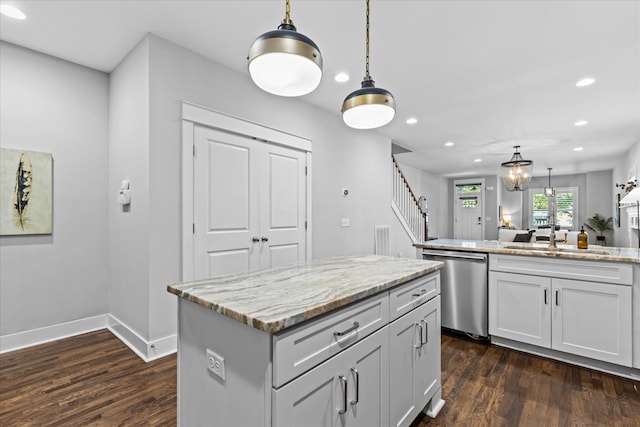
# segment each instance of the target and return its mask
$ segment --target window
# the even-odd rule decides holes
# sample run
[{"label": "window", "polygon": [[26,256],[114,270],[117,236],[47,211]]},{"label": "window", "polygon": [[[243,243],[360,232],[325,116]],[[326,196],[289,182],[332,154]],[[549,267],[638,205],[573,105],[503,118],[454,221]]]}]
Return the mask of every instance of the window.
[{"label": "window", "polygon": [[[578,205],[578,187],[568,187],[566,188],[555,188],[556,212],[556,225],[563,229],[577,229]],[[548,199],[544,193],[544,189],[530,189],[530,225],[533,228],[545,225],[549,225],[548,208]]]}]

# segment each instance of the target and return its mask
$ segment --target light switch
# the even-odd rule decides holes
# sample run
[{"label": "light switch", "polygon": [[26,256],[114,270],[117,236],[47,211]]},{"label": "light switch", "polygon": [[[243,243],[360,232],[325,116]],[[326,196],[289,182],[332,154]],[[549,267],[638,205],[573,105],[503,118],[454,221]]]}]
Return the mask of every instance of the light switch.
[{"label": "light switch", "polygon": [[350,218],[341,218],[341,227],[349,227],[350,225]]}]

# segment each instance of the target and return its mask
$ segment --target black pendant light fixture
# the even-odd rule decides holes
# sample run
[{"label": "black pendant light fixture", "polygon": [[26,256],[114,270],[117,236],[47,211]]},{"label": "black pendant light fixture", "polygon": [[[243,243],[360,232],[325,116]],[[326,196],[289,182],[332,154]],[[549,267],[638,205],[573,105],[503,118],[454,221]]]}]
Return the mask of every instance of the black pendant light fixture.
[{"label": "black pendant light fixture", "polygon": [[369,29],[370,25],[369,21],[370,11],[369,0],[366,0],[366,72],[363,80],[361,84],[361,88],[349,94],[344,101],[342,107],[343,120],[348,126],[358,129],[370,129],[380,127],[389,123],[395,117],[395,100],[392,94],[387,90],[375,87],[375,83],[372,79],[369,73]]},{"label": "black pendant light fixture", "polygon": [[290,17],[290,1],[286,0],[286,10],[285,17],[278,29],[264,33],[257,38],[250,48],[248,58],[248,66],[251,77],[256,85],[267,92],[281,96],[291,97],[304,95],[313,91],[319,84],[322,77],[323,62],[319,48],[310,38],[298,32]]},{"label": "black pendant light fixture", "polygon": [[527,189],[532,177],[533,162],[529,160],[524,160],[518,150],[521,146],[514,146],[515,152],[510,160],[501,164],[501,176],[503,184],[507,191],[523,191]]}]

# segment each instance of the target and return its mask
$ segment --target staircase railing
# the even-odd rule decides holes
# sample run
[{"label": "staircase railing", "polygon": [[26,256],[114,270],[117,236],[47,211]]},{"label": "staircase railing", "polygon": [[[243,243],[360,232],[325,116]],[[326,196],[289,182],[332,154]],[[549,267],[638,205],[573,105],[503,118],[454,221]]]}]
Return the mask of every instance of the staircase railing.
[{"label": "staircase railing", "polygon": [[394,156],[392,156],[393,164],[393,201],[392,205],[401,222],[415,243],[426,241],[428,237],[428,230],[426,226],[426,213],[422,210],[418,199],[415,195],[410,187],[408,182],[401,170]]}]

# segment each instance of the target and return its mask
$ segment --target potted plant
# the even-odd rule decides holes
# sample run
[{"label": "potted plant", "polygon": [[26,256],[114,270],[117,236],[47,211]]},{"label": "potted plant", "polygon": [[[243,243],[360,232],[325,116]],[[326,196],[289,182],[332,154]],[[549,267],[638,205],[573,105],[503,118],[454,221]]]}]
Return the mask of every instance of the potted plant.
[{"label": "potted plant", "polygon": [[613,218],[611,217],[607,218],[597,213],[592,216],[593,217],[588,218],[586,223],[583,224],[590,230],[599,233],[596,237],[596,241],[600,244],[606,244],[605,239],[604,232],[611,230],[613,230]]}]

